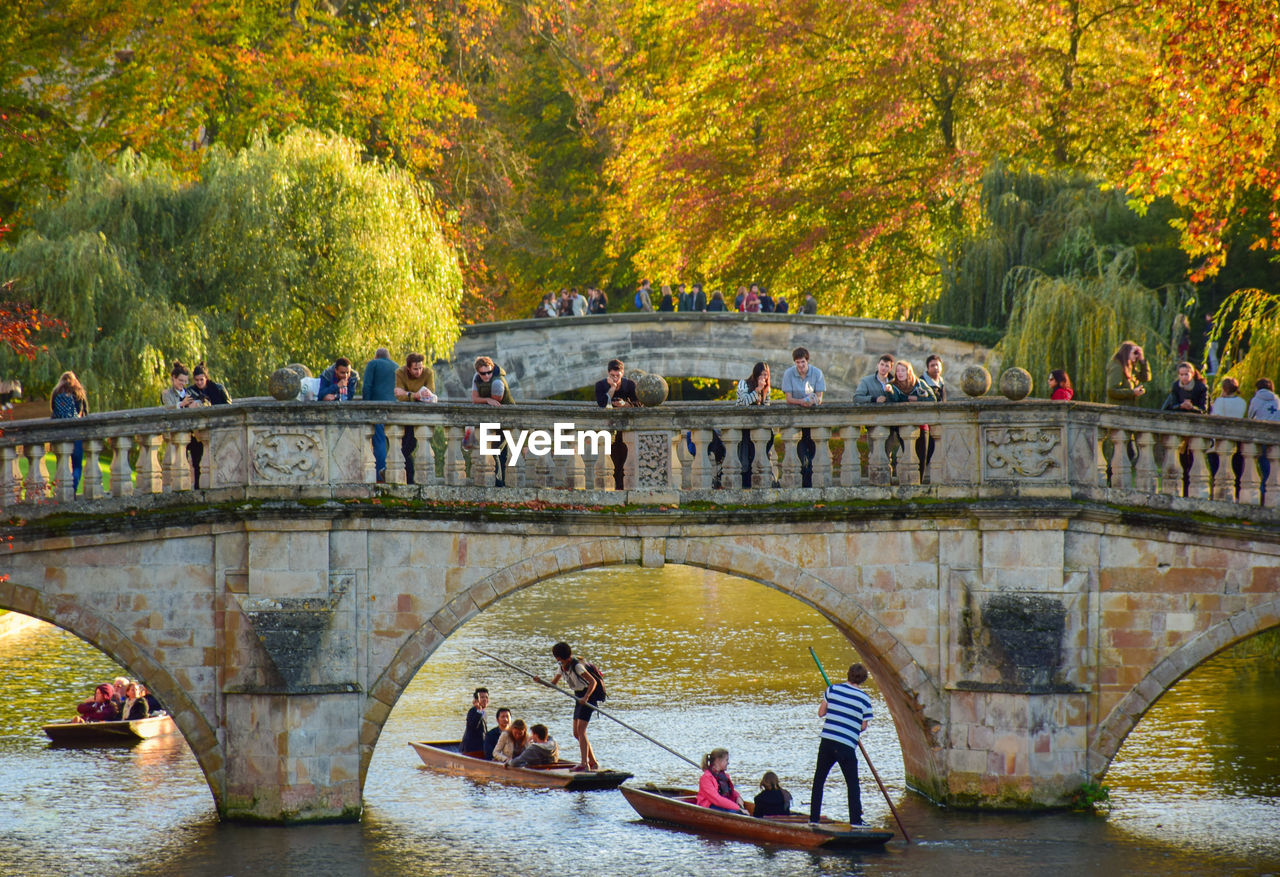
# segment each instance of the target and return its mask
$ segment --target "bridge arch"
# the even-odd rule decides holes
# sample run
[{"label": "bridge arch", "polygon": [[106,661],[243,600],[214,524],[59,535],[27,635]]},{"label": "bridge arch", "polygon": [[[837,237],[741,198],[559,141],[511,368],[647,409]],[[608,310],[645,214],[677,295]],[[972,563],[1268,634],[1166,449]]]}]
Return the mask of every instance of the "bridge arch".
[{"label": "bridge arch", "polygon": [[1126,739],[1149,709],[1181,679],[1214,656],[1232,646],[1280,625],[1280,597],[1249,609],[1243,610],[1217,623],[1166,656],[1115,706],[1100,724],[1089,749],[1090,773],[1099,777],[1105,774]]},{"label": "bridge arch", "polygon": [[[524,558],[486,577],[439,611],[405,640],[371,689],[369,704],[362,721],[361,782],[362,787],[379,736],[396,702],[435,649],[476,614],[513,593],[558,576],[594,568],[632,564],[657,565],[655,551],[661,551],[662,562],[685,565],[729,574],[782,592],[815,609],[850,640],[879,684],[895,723],[908,777],[916,788],[935,798],[942,786],[936,735],[946,715],[943,697],[927,672],[916,662],[905,645],[854,598],[796,564],[747,546],[702,537],[686,538],[668,537],[659,540],[629,539],[599,539],[551,549]],[[660,548],[644,544],[651,541],[665,543]]]},{"label": "bridge arch", "polygon": [[0,582],[0,608],[21,613],[52,624],[72,634],[107,655],[131,675],[143,680],[169,712],[203,773],[216,804],[220,804],[224,760],[216,735],[186,688],[161,664],[139,646],[123,631],[87,606],[46,594],[37,589],[6,580]]}]

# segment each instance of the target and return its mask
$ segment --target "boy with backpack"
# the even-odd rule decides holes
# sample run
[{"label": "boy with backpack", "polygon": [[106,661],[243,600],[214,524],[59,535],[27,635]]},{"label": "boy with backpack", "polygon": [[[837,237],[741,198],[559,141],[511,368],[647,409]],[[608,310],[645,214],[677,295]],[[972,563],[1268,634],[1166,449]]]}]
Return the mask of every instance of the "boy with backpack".
[{"label": "boy with backpack", "polygon": [[580,745],[581,762],[572,769],[576,771],[599,770],[599,765],[587,737],[587,727],[596,704],[604,700],[606,696],[602,676],[597,668],[572,654],[571,646],[564,642],[557,642],[552,649],[552,653],[559,665],[559,670],[551,681],[551,685],[556,685],[562,677],[578,699],[573,716],[573,735]]}]

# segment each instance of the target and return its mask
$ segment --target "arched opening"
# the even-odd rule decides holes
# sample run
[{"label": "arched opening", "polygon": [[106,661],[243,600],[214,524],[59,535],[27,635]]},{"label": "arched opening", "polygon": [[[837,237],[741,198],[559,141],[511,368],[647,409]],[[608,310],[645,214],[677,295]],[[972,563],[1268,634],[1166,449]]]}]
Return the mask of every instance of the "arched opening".
[{"label": "arched opening", "polygon": [[1280,723],[1280,628],[1270,629],[1213,655],[1176,682],[1149,707],[1120,746],[1104,778],[1113,804],[1111,822],[1148,841],[1181,838],[1183,843],[1209,850],[1230,846],[1232,854],[1246,859],[1274,854],[1276,827],[1280,818],[1280,739],[1275,730]]},{"label": "arched opening", "polygon": [[[39,621],[0,638],[0,678],[5,679],[5,696],[0,699],[0,722],[5,730],[0,736],[0,809],[5,824],[0,832],[0,863],[40,865],[44,873],[108,872],[136,859],[132,849],[139,827],[145,826],[148,849],[135,851],[162,860],[180,853],[182,832],[218,820],[209,786],[189,746],[181,735],[158,737],[131,744],[55,745],[42,733],[43,724],[72,719],[76,704],[91,697],[94,687],[119,675],[149,681],[144,668],[126,668],[84,640],[52,624]],[[0,874],[33,873],[33,868],[10,871],[0,864]]]},{"label": "arched opening", "polygon": [[[533,799],[556,832],[556,820],[575,820],[572,797],[533,797],[498,786],[464,783],[423,770],[408,741],[458,739],[475,686],[490,688],[490,724],[498,707],[508,706],[519,719],[547,724],[568,758],[576,760],[577,746],[570,733],[572,701],[475,652],[479,647],[549,679],[555,669],[549,646],[562,638],[603,671],[609,694],[604,709],[696,762],[713,747],[730,749],[731,773],[744,797],[755,795],[763,771],[774,770],[793,796],[796,810],[807,809],[821,721],[815,711],[825,685],[807,650],[813,647],[837,679],[858,656],[848,638],[812,607],[789,595],[742,578],[691,566],[668,564],[660,569],[618,566],[559,574],[510,595],[470,619],[439,645],[405,689],[382,730],[364,785],[367,814],[398,821],[396,812],[424,798],[436,803],[444,831],[463,837],[479,829],[471,806],[477,797],[517,814]],[[669,753],[599,715],[589,725],[589,736],[603,766],[635,773],[633,782],[696,787],[699,771]],[[878,715],[864,741],[877,768],[900,805],[904,787],[903,755],[883,698],[875,682],[869,685]],[[828,780],[823,812],[841,819],[847,812],[846,796],[837,768]],[[868,821],[889,820],[888,808],[866,776],[862,799]],[[628,819],[625,802],[611,800],[606,805]],[[525,839],[509,840],[518,849]]]}]

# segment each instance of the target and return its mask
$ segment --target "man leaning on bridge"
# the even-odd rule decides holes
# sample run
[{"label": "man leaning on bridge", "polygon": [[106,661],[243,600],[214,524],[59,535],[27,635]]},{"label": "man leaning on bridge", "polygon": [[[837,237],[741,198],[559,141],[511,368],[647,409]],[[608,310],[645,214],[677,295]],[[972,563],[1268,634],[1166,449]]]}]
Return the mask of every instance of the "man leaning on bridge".
[{"label": "man leaning on bridge", "polygon": [[[792,353],[793,365],[784,372],[781,388],[786,396],[786,404],[807,407],[821,406],[826,387],[824,376],[820,369],[810,364],[808,350],[798,346]],[[796,450],[801,466],[802,486],[808,488],[812,486],[812,464],[817,449],[808,428],[803,428]]]},{"label": "man leaning on bridge", "polygon": [[[420,353],[411,353],[406,356],[405,365],[395,371],[394,395],[397,401],[410,402],[433,403],[439,401],[434,390],[435,385],[433,369],[425,363],[425,356]],[[414,426],[406,426],[401,443],[405,464],[407,484],[416,484],[413,455],[417,447],[417,440]]]},{"label": "man leaning on bridge", "polygon": [[[396,367],[386,347],[379,347],[375,353],[375,357],[366,364],[363,375],[363,387],[362,398],[367,401],[388,402],[396,400],[394,394]],[[387,441],[384,424],[375,424],[372,442],[375,460],[376,478],[378,482],[384,482],[386,475]]]},{"label": "man leaning on bridge", "polygon": [[[595,384],[595,394],[598,407],[604,408],[615,407],[640,407],[634,381],[623,377],[625,366],[620,359],[612,359],[606,365],[606,377]],[[620,433],[615,433],[611,445],[611,457],[614,468],[615,489],[623,490],[624,468],[627,452],[626,443],[620,440]]]}]

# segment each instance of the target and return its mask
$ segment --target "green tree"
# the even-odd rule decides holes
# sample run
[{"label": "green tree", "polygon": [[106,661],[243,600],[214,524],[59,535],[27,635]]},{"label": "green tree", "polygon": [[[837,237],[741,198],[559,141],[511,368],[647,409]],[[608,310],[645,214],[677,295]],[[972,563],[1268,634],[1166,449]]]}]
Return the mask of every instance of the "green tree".
[{"label": "green tree", "polygon": [[939,299],[928,309],[932,318],[951,325],[1004,328],[1009,318],[1017,285],[1008,281],[1011,270],[1032,269],[1050,277],[1084,274],[1096,269],[1097,249],[1131,248],[1136,262],[1136,280],[1152,289],[1182,280],[1190,264],[1179,248],[1177,234],[1168,224],[1177,211],[1165,199],[1141,216],[1131,208],[1123,191],[1103,187],[1099,178],[1072,171],[1047,172],[1015,169],[1002,162],[994,162],[983,175],[980,201],[982,223],[971,233],[959,237],[940,259],[941,291]]},{"label": "green tree", "polygon": [[31,217],[32,228],[0,256],[0,273],[14,278],[25,301],[66,321],[69,336],[34,363],[12,365],[32,388],[50,387],[62,369],[74,369],[95,395],[96,409],[156,405],[170,359],[206,360],[237,396],[259,394],[270,371],[291,360],[319,364],[337,355],[365,359],[381,344],[398,351],[446,352],[457,338],[461,276],[455,255],[441,235],[423,191],[406,173],[361,159],[360,147],[349,139],[299,129],[273,141],[261,136],[240,152],[213,148],[197,182],[184,185],[165,163],[127,154],[110,166],[82,153],[72,164],[68,197],[42,205]]},{"label": "green tree", "polygon": [[209,354],[216,369],[247,392],[260,392],[269,373],[286,362],[328,360],[340,355],[368,359],[383,344],[399,353],[413,351],[442,354],[450,350],[460,331],[457,314],[462,278],[454,252],[444,240],[422,189],[407,172],[361,159],[358,144],[341,137],[298,129],[272,142],[262,138],[237,153],[215,148],[192,195],[199,220],[185,248],[192,278],[183,300],[204,314],[211,333]]}]

